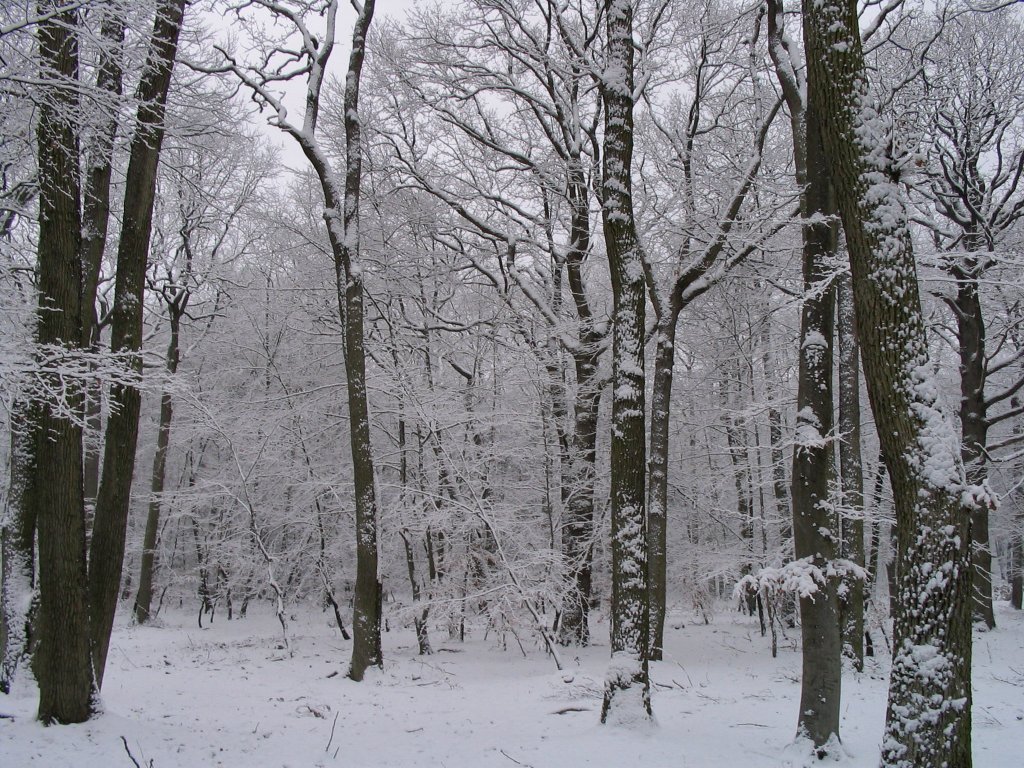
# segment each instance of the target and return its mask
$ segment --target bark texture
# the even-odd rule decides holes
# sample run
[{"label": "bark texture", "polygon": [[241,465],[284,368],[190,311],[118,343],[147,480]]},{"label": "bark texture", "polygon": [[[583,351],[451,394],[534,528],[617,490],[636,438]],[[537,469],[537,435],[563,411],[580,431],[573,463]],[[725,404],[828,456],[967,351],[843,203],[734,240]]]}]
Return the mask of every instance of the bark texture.
[{"label": "bark texture", "polygon": [[[842,503],[841,528],[841,556],[862,568],[866,567],[864,515],[864,484],[861,446],[859,349],[855,332],[852,288],[849,275],[840,276],[837,288],[838,303],[839,417],[839,451]],[[852,659],[855,670],[863,671],[865,650],[865,580],[857,578],[846,579],[841,600],[842,626],[844,655]]]},{"label": "bark texture", "polygon": [[31,646],[31,603],[36,586],[35,552],[36,512],[28,493],[35,470],[35,454],[29,419],[29,406],[25,401],[15,403],[11,419],[9,471],[10,475],[2,525],[0,529],[0,619],[0,692],[9,693],[16,671]]},{"label": "bark texture", "polygon": [[[92,713],[94,685],[89,648],[81,426],[67,414],[80,408],[81,395],[69,390],[64,403],[36,402],[30,409],[29,421],[35,460],[27,493],[38,528],[40,609],[38,619],[39,642],[34,665],[40,692],[38,716],[43,722],[76,723],[85,721]],[[37,4],[40,16],[51,16],[37,28],[41,78],[45,95],[38,108],[39,239],[38,258],[39,304],[37,343],[44,345],[61,345],[72,353],[80,345],[82,264],[79,258],[81,231],[81,190],[76,126],[78,105],[74,82],[78,78],[77,10],[55,13],[60,4],[54,0]],[[62,386],[57,374],[48,374],[59,393]]]},{"label": "bark texture", "polygon": [[612,659],[605,684],[601,722],[622,722],[651,718],[648,648],[650,621],[647,585],[647,538],[645,506],[646,440],[645,407],[645,358],[644,354],[646,291],[641,250],[636,230],[632,198],[634,50],[632,40],[633,12],[631,0],[608,0],[606,4],[606,60],[601,84],[605,107],[602,216],[613,291],[613,386],[611,426],[611,539],[612,563],[611,634]]},{"label": "bark texture", "polygon": [[868,391],[892,488],[897,522],[898,579],[893,634],[893,657],[882,764],[902,768],[969,768],[971,760],[970,514],[961,501],[967,496],[957,436],[939,406],[930,363],[906,210],[896,180],[898,173],[888,155],[884,118],[875,110],[867,84],[855,2],[851,0],[821,0],[804,3],[804,37],[806,41],[809,87],[819,94],[822,134],[849,249],[857,328]]},{"label": "bark texture", "polygon": [[356,541],[357,571],[354,599],[352,660],[349,675],[356,682],[362,679],[368,666],[382,666],[381,633],[381,585],[378,572],[378,510],[374,484],[374,471],[366,381],[363,320],[363,284],[359,253],[359,210],[362,143],[358,106],[360,77],[365,53],[366,35],[374,13],[374,0],[365,0],[355,26],[344,95],[345,133],[347,160],[345,179],[343,219],[344,238],[338,243],[337,231],[332,236],[341,313],[345,331],[345,355],[356,512]]},{"label": "bark texture", "polygon": [[[83,275],[81,305],[82,324],[81,343],[84,348],[94,349],[99,345],[100,323],[95,310],[102,260],[107,241],[110,209],[110,187],[112,174],[114,141],[117,132],[119,100],[123,89],[122,49],[125,32],[125,21],[119,9],[100,4],[100,48],[94,97],[99,103],[99,120],[84,151],[85,161],[81,255]],[[86,394],[87,437],[84,452],[84,478],[86,504],[94,506],[97,498],[100,468],[100,452],[95,443],[101,429],[100,394],[97,387],[91,387]]]},{"label": "bark texture", "polygon": [[[164,131],[164,113],[186,0],[162,0],[158,4],[145,68],[137,93],[139,105],[126,180],[122,227],[117,256],[114,303],[111,321],[111,350],[127,356],[126,365],[138,376],[142,372],[141,356],[143,299],[151,233],[157,168]],[[105,433],[103,468],[89,553],[89,586],[92,650],[97,686],[101,686],[121,580],[131,488],[134,473],[141,394],[138,387],[123,383],[113,385],[110,395],[112,406]]]},{"label": "bark texture", "polygon": [[818,117],[821,105],[814,81],[805,84],[793,64],[792,53],[784,30],[782,1],[769,0],[768,9],[769,48],[790,114],[797,182],[801,185],[803,300],[801,323],[796,431],[791,489],[795,559],[804,560],[821,576],[815,593],[799,598],[802,644],[802,683],[797,732],[810,738],[820,758],[828,754],[831,742],[838,740],[841,691],[841,646],[838,586],[832,565],[838,554],[839,524],[829,486],[834,477],[833,360],[835,293],[830,276],[837,240],[834,202]]}]

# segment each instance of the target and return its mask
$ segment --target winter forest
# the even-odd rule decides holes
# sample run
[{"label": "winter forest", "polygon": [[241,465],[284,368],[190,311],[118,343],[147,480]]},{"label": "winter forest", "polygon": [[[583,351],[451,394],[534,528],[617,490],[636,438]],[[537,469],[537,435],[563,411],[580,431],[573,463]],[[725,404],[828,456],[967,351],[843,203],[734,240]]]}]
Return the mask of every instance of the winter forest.
[{"label": "winter forest", "polygon": [[6,766],[752,766],[845,765],[926,768],[1018,766],[1024,721],[1024,7],[996,0],[688,0],[2,0],[0,15],[0,761]]}]

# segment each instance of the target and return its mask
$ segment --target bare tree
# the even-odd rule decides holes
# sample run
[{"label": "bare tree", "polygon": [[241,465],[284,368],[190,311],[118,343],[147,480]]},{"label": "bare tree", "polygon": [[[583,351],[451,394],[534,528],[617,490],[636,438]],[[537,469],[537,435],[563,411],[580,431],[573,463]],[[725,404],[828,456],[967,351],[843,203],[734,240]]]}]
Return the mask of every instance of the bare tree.
[{"label": "bare tree", "polygon": [[794,556],[816,570],[820,581],[814,594],[800,596],[803,676],[797,731],[811,739],[820,757],[827,754],[839,737],[841,674],[841,645],[838,592],[833,561],[838,557],[839,525],[829,487],[834,478],[833,355],[835,296],[830,260],[835,254],[838,235],[829,172],[820,128],[821,96],[816,89],[817,81],[806,82],[795,62],[796,53],[785,32],[782,1],[768,0],[769,49],[790,114],[797,184],[801,187],[803,290],[797,406],[797,432],[794,446],[792,487]]},{"label": "bare tree", "polygon": [[[81,401],[80,395],[71,393],[69,413],[54,402],[36,402],[29,408],[28,427],[31,431],[30,456],[24,463],[29,478],[25,492],[26,511],[36,520],[39,554],[39,596],[38,632],[42,640],[37,650],[34,665],[40,692],[38,718],[45,722],[76,723],[89,719],[93,709],[94,681],[91,660],[85,550],[85,520],[82,475],[82,429],[74,413]],[[63,10],[56,0],[42,0],[37,6],[39,15],[47,17],[37,27],[40,75],[46,97],[40,104],[37,124],[39,196],[39,313],[36,340],[39,345],[59,345],[69,353],[78,348],[81,335],[80,309],[82,276],[79,254],[81,233],[81,187],[76,126],[78,61],[76,30],[79,21],[77,9]]]},{"label": "bare tree", "polygon": [[[126,354],[129,369],[141,374],[143,302],[160,152],[163,139],[167,97],[187,0],[161,0],[157,5],[145,68],[137,90],[139,105],[127,174],[120,240],[119,239],[111,327],[111,348],[114,353]],[[91,618],[91,645],[97,686],[101,687],[121,581],[131,488],[134,472],[142,391],[136,386],[114,384],[111,392],[112,408],[107,423],[104,441],[103,475],[100,484],[89,552],[89,602]]]},{"label": "bare tree", "polygon": [[[467,260],[493,284],[501,301],[525,317],[518,323],[524,337],[545,359],[553,425],[559,446],[559,535],[567,573],[566,588],[558,616],[559,642],[586,645],[590,640],[588,617],[591,599],[597,417],[604,382],[597,372],[607,344],[607,327],[594,304],[595,280],[586,275],[593,244],[592,200],[598,160],[597,133],[601,102],[592,85],[592,62],[600,24],[590,17],[599,14],[587,1],[566,5],[546,0],[532,7],[506,2],[468,2],[449,12],[425,11],[398,38],[406,47],[386,39],[380,46],[381,57],[390,66],[388,109],[395,124],[381,130],[413,183],[445,203],[493,249],[504,251],[495,262],[466,248]],[[427,146],[417,131],[417,112],[426,112],[442,130],[450,129],[460,150],[455,154]],[[526,333],[531,313],[541,318],[543,333]],[[540,252],[546,260],[523,269],[520,259]],[[505,104],[513,116],[506,121],[494,109],[494,104]],[[399,92],[412,98],[417,109],[407,110]],[[524,297],[525,309],[514,299]]]},{"label": "bare tree", "polygon": [[898,583],[893,635],[894,652],[882,763],[893,768],[970,767],[971,761],[970,508],[988,499],[966,483],[957,439],[943,411],[930,362],[906,207],[897,184],[898,168],[890,154],[885,118],[869,90],[855,1],[828,0],[803,4],[809,91],[820,96],[817,118],[849,249],[857,327],[869,395],[894,496],[897,521]]},{"label": "bare tree", "polygon": [[[1020,119],[1024,103],[1024,27],[1012,9],[990,13],[970,13],[947,20],[925,67],[924,107],[927,120],[922,179],[908,179],[924,210],[916,219],[926,226],[939,253],[939,265],[955,282],[955,294],[941,296],[953,312],[959,349],[962,458],[971,484],[986,484],[991,462],[999,459],[1000,451],[1016,443],[1014,439],[989,441],[989,432],[1019,412],[1006,404],[1024,385],[1019,362],[1024,353],[1008,351],[1015,345],[1007,336],[1017,325],[1012,321],[1000,329],[998,319],[988,315],[999,308],[988,282],[999,275],[1011,247],[1014,229],[1024,217],[1024,122]],[[972,511],[974,614],[990,628],[995,626],[992,587],[992,547],[988,508],[982,504]]]},{"label": "bare tree", "polygon": [[613,384],[611,426],[611,550],[612,556],[611,661],[606,678],[601,718],[602,723],[639,720],[651,718],[648,654],[650,623],[647,562],[646,480],[645,347],[646,286],[644,280],[643,255],[636,229],[632,192],[635,91],[632,0],[606,0],[604,7],[606,25],[605,68],[600,78],[605,108],[603,170],[601,198],[604,231],[613,291]]},{"label": "bare tree", "polygon": [[[236,6],[239,16],[249,6],[263,9],[288,26],[287,37],[297,38],[298,48],[293,50],[286,38],[276,45],[268,40],[262,63],[249,66],[222,49],[228,68],[252,91],[257,102],[271,111],[271,123],[296,141],[315,172],[323,193],[324,215],[335,270],[337,307],[343,327],[356,515],[357,569],[353,623],[354,637],[350,677],[359,682],[368,667],[382,665],[380,638],[382,588],[378,576],[378,511],[375,488],[366,377],[364,337],[364,278],[359,256],[359,210],[362,156],[359,90],[367,34],[374,10],[374,0],[352,1],[357,14],[344,90],[344,113],[346,164],[343,178],[339,177],[317,134],[326,68],[334,46],[339,0],[315,3],[256,0]],[[305,78],[305,106],[301,125],[292,121],[277,87],[284,82]],[[308,24],[321,19],[323,39]]]}]

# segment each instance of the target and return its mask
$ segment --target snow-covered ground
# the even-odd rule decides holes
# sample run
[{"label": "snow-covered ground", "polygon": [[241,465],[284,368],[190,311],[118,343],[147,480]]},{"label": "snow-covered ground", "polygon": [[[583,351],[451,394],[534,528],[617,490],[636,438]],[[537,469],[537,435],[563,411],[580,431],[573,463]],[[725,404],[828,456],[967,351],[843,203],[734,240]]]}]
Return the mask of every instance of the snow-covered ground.
[{"label": "snow-covered ground", "polygon": [[[435,655],[418,658],[411,629],[385,634],[386,667],[357,685],[344,677],[350,646],[328,624],[328,614],[300,611],[291,625],[292,657],[279,648],[280,630],[270,612],[230,622],[220,615],[212,626],[198,630],[194,614],[164,614],[156,628],[119,625],[114,634],[103,696],[105,714],[84,725],[45,728],[33,721],[36,699],[31,681],[23,680],[12,696],[0,698],[0,765],[9,768],[31,765],[80,768],[133,766],[122,737],[138,764],[155,768],[221,766],[249,768],[290,766],[484,768],[601,766],[775,768],[805,763],[792,741],[799,698],[800,657],[793,640],[783,640],[776,660],[753,619],[722,610],[708,627],[690,617],[671,617],[665,661],[653,665],[655,725],[635,730],[599,726],[600,688],[608,656],[607,642],[566,657],[568,670],[561,674],[534,641],[520,632],[525,658],[514,635],[469,638],[466,643],[448,642],[435,630]],[[974,751],[976,768],[1019,767],[1024,739],[1024,614],[1001,609],[998,630],[974,635]],[[866,673],[844,675],[842,732],[846,766],[876,766],[884,716],[887,657],[870,661]],[[607,627],[598,625],[594,636],[605,639]]]}]

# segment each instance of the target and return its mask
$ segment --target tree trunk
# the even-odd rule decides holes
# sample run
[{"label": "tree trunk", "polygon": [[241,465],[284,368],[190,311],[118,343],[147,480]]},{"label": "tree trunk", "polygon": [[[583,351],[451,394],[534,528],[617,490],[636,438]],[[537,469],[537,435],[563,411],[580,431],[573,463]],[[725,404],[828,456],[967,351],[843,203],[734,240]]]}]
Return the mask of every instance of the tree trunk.
[{"label": "tree trunk", "polygon": [[[26,494],[38,527],[40,606],[38,620],[39,643],[34,666],[40,689],[38,717],[42,722],[79,723],[92,715],[94,683],[89,651],[81,426],[60,412],[61,407],[75,411],[81,406],[81,395],[72,391],[67,403],[37,402],[30,408],[29,421],[35,457],[24,466],[34,468]],[[43,97],[39,102],[37,123],[39,198],[38,294],[37,342],[42,345],[60,345],[73,354],[81,339],[80,180],[76,127],[77,95],[72,83],[78,78],[77,11],[55,12],[59,4],[54,0],[38,2],[39,15],[52,15],[38,26],[38,41]],[[56,374],[47,374],[55,379],[51,383],[59,393],[62,385]]]},{"label": "tree trunk", "polygon": [[[102,260],[107,240],[110,206],[110,190],[113,162],[113,146],[118,126],[117,107],[123,88],[123,73],[121,60],[125,31],[123,13],[107,5],[100,5],[101,14],[99,63],[96,79],[96,90],[109,100],[100,104],[99,114],[101,118],[91,134],[91,140],[85,151],[86,169],[83,192],[81,259],[83,272],[81,306],[82,324],[81,345],[87,349],[98,349],[100,331],[95,307]],[[98,491],[100,467],[100,451],[87,436],[95,435],[97,441],[101,428],[101,393],[98,386],[90,386],[86,394],[86,408],[87,439],[84,449],[84,491],[87,504],[94,509]]]},{"label": "tree trunk", "polygon": [[605,106],[602,215],[613,293],[613,390],[611,425],[611,545],[612,553],[611,644],[612,659],[605,682],[601,722],[643,721],[652,717],[648,657],[650,620],[647,584],[647,539],[645,506],[646,440],[645,409],[645,357],[644,353],[646,296],[641,247],[637,235],[631,194],[633,143],[633,13],[631,0],[606,0],[606,57],[601,86]]},{"label": "tree trunk", "polygon": [[0,586],[0,692],[9,693],[18,667],[31,648],[31,606],[36,588],[35,545],[36,521],[36,509],[28,494],[35,471],[35,454],[29,420],[30,406],[23,401],[17,401],[13,409],[10,428],[10,478],[2,526],[0,530],[0,560],[2,567]]},{"label": "tree trunk", "polygon": [[566,484],[568,492],[564,501],[563,549],[569,568],[572,587],[562,608],[559,630],[559,641],[564,645],[572,644],[589,645],[590,639],[588,616],[592,594],[592,570],[594,523],[594,486],[596,475],[596,448],[598,415],[601,392],[596,382],[599,353],[592,349],[597,341],[581,333],[585,351],[575,355],[577,392],[575,399],[574,425],[569,460],[569,474]]},{"label": "tree trunk", "polygon": [[[859,381],[860,377],[859,353],[854,326],[853,294],[848,275],[842,275],[838,282],[839,410],[839,450],[842,502],[840,555],[862,568],[866,567],[864,533],[864,489],[861,441]],[[851,658],[856,671],[862,671],[864,666],[865,608],[865,582],[858,578],[848,578],[841,605],[844,654]]]},{"label": "tree trunk", "polygon": [[[141,355],[143,304],[159,155],[164,133],[164,113],[186,0],[161,0],[157,7],[146,65],[138,89],[139,108],[126,179],[124,211],[117,260],[111,343],[112,352],[126,354],[128,369],[141,376]],[[89,554],[89,585],[92,650],[97,686],[101,688],[121,579],[131,487],[134,473],[141,393],[138,387],[123,383],[111,386],[111,409],[105,434],[103,469]]]},{"label": "tree trunk", "polygon": [[970,516],[964,502],[988,503],[977,490],[965,487],[958,440],[939,403],[929,356],[907,214],[896,179],[898,172],[885,154],[887,140],[867,82],[856,4],[853,0],[824,0],[803,3],[809,88],[820,97],[820,124],[850,256],[857,330],[870,400],[894,496],[897,531],[898,590],[893,633],[894,650],[882,761],[889,768],[970,768],[971,734]]},{"label": "tree trunk", "polygon": [[835,253],[836,231],[829,222],[834,210],[830,198],[830,185],[815,120],[818,106],[815,92],[809,89],[807,115],[807,184],[803,197],[803,283],[805,294],[802,308],[796,431],[792,487],[794,550],[796,560],[805,560],[823,574],[816,593],[800,599],[803,670],[798,730],[811,739],[820,758],[835,748],[830,742],[838,739],[841,689],[841,640],[837,578],[827,575],[838,554],[839,523],[830,493],[830,481],[834,478],[833,359],[835,288],[824,284],[830,279],[828,260]]},{"label": "tree trunk", "polygon": [[[965,268],[951,270],[957,281],[957,294],[953,302],[957,322],[960,352],[960,391],[961,452],[969,483],[981,485],[987,481],[986,452],[988,426],[985,393],[986,374],[985,329],[977,277],[977,255],[968,255]],[[972,607],[974,618],[985,623],[989,629],[995,628],[992,586],[992,553],[989,532],[989,516],[987,507],[977,506],[972,511]],[[967,232],[966,247],[975,254],[983,246],[978,236]]]},{"label": "tree trunk", "polygon": [[804,297],[801,318],[797,415],[792,484],[794,555],[821,571],[816,593],[799,599],[803,647],[801,699],[797,730],[811,739],[819,757],[829,754],[831,741],[838,740],[841,691],[841,646],[839,606],[836,577],[827,575],[836,556],[840,530],[829,485],[834,476],[833,449],[833,355],[835,288],[825,284],[829,277],[829,261],[836,249],[835,207],[819,121],[823,103],[814,79],[804,85],[792,64],[792,52],[784,32],[782,1],[768,0],[769,49],[790,113],[797,183],[804,189],[801,198]]},{"label": "tree trunk", "polygon": [[579,323],[577,348],[573,352],[576,383],[573,434],[567,450],[563,450],[563,547],[573,588],[563,606],[559,628],[560,643],[586,645],[590,642],[588,614],[592,597],[592,568],[594,525],[594,484],[596,476],[596,453],[597,425],[601,391],[596,379],[603,335],[596,330],[583,279],[584,264],[590,250],[590,196],[582,160],[577,151],[570,160],[567,196],[571,205],[570,242],[565,258],[566,277]]},{"label": "tree trunk", "polygon": [[651,660],[660,661],[663,657],[664,631],[667,597],[667,530],[669,435],[675,352],[675,342],[678,314],[669,310],[658,324],[655,339],[654,378],[652,390],[650,437],[648,531],[648,573],[650,597],[651,634],[649,651]]},{"label": "tree trunk", "polygon": [[[1011,536],[1009,548],[1009,557],[1010,563],[1009,572],[1011,592],[1010,597],[1011,606],[1017,610],[1021,610],[1024,602],[1024,505],[1021,491],[1018,486],[1012,497],[1013,514],[1011,520]],[[1018,410],[1021,405],[1020,400],[1014,396],[1011,400],[1011,409]],[[1020,434],[1021,429],[1019,416],[1014,429],[1014,434]],[[1023,468],[1018,461],[1017,475],[1020,476]]]},{"label": "tree trunk", "polygon": [[366,381],[363,318],[363,286],[361,266],[359,262],[359,201],[362,145],[358,104],[360,75],[365,51],[366,36],[374,11],[374,0],[365,0],[353,33],[352,47],[344,96],[345,131],[347,163],[345,179],[343,219],[343,239],[339,240],[335,231],[332,237],[341,315],[345,334],[345,357],[356,514],[357,568],[353,622],[354,639],[349,677],[360,682],[369,666],[382,666],[381,636],[381,585],[378,572],[378,513],[374,482],[374,471]]},{"label": "tree trunk", "polygon": [[[160,522],[161,497],[164,492],[167,457],[173,413],[173,403],[171,393],[167,390],[161,394],[161,402],[156,449],[153,461],[151,481],[151,497],[148,509],[141,559],[139,586],[134,607],[134,618],[140,624],[147,623],[150,618],[154,578],[157,561],[157,538]],[[170,332],[166,360],[166,370],[171,377],[176,373],[179,361],[180,314],[173,305],[170,309]]]}]

